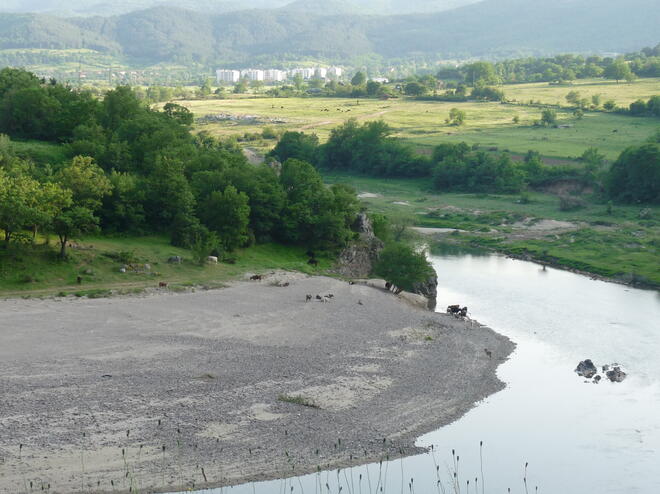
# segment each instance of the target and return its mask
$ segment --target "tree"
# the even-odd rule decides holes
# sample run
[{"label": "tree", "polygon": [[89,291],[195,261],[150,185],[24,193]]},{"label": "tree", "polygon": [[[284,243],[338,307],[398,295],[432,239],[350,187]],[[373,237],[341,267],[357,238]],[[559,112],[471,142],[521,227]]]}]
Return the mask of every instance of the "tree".
[{"label": "tree", "polygon": [[367,95],[372,96],[376,96],[381,88],[381,83],[371,80],[369,82],[368,80],[366,87],[366,91]]},{"label": "tree", "polygon": [[604,102],[603,107],[605,110],[610,111],[614,110],[616,108],[616,104],[614,100],[608,100]]},{"label": "tree", "polygon": [[498,84],[500,80],[492,63],[480,61],[469,64],[464,67],[466,84],[467,83],[472,86],[483,85]]},{"label": "tree", "polygon": [[99,219],[95,217],[92,211],[85,207],[78,206],[63,211],[53,219],[53,231],[59,236],[60,250],[60,257],[66,258],[66,247],[69,239],[86,233],[90,233],[98,230]]},{"label": "tree", "polygon": [[399,291],[404,290],[413,291],[415,284],[427,281],[430,277],[434,276],[435,272],[427,260],[424,252],[417,252],[411,247],[402,243],[391,243],[380,252],[379,259],[374,268],[374,273],[394,285]]},{"label": "tree", "polygon": [[296,90],[301,91],[303,89],[304,85],[304,81],[303,76],[299,73],[298,72],[294,75],[293,80],[294,86]]},{"label": "tree", "polygon": [[457,108],[452,108],[450,111],[449,116],[446,120],[446,124],[447,123],[454,126],[461,126],[464,122],[466,117],[466,113],[464,111]]},{"label": "tree", "polygon": [[548,126],[552,126],[556,125],[557,121],[557,114],[555,110],[549,108],[542,111],[541,118],[541,124]]},{"label": "tree", "polygon": [[316,134],[305,134],[304,132],[286,131],[282,136],[273,150],[267,155],[277,158],[280,162],[284,162],[289,159],[293,158],[310,163],[316,163],[319,140]]},{"label": "tree", "polygon": [[594,107],[597,108],[600,106],[601,102],[601,95],[599,94],[595,94],[591,96],[591,101]]},{"label": "tree", "polygon": [[112,185],[101,168],[90,157],[76,156],[71,163],[61,170],[59,174],[59,183],[64,187],[72,191],[74,204],[84,207],[92,211],[99,209],[102,203],[103,196],[109,195],[112,189]]},{"label": "tree", "polygon": [[193,124],[193,113],[185,107],[171,102],[166,104],[163,108],[164,113],[170,118],[175,121],[182,125],[188,126]]},{"label": "tree", "polygon": [[351,84],[354,86],[360,86],[364,85],[367,79],[365,74],[361,71],[357,71],[351,80]]},{"label": "tree", "polygon": [[641,146],[632,146],[623,151],[618,158],[612,165],[606,177],[606,182],[608,194],[613,200],[630,203],[643,203],[660,204],[660,145],[653,143],[649,143]]},{"label": "tree", "polygon": [[223,192],[218,191],[212,192],[208,199],[200,205],[199,216],[207,227],[218,234],[221,244],[226,251],[232,251],[244,245],[248,239],[248,228],[250,215],[249,198],[245,193],[239,192],[234,186],[228,185]]},{"label": "tree", "polygon": [[422,84],[418,82],[409,82],[404,86],[404,91],[406,95],[415,96],[421,96],[427,92],[427,87]]},{"label": "tree", "polygon": [[32,229],[34,236],[39,227],[48,225],[55,215],[71,204],[71,192],[63,189],[58,185],[50,183],[42,184],[25,174],[20,167],[16,167],[10,175],[0,167],[0,227],[4,232],[5,247],[8,245],[13,235],[23,230]]},{"label": "tree", "polygon": [[617,59],[604,69],[604,78],[616,80],[617,84],[621,80],[625,80],[629,82],[633,80],[633,75],[628,64],[622,59]]},{"label": "tree", "polygon": [[571,90],[565,97],[566,101],[571,104],[576,106],[579,104],[580,100],[580,93],[575,90]]}]

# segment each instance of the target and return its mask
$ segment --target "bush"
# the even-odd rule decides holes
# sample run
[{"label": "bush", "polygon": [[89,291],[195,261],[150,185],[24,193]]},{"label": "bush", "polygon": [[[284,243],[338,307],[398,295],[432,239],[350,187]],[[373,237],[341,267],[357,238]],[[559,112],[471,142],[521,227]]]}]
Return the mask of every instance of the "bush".
[{"label": "bush", "polygon": [[392,284],[401,290],[413,291],[415,283],[425,282],[436,273],[426,258],[424,252],[417,252],[410,246],[400,243],[393,243],[388,245],[381,251],[379,260],[374,268],[374,273]]}]

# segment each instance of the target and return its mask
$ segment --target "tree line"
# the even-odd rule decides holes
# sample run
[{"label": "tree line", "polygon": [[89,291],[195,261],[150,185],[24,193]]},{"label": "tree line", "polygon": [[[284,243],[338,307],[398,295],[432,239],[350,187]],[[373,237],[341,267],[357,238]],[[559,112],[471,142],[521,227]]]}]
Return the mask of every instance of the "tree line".
[{"label": "tree line", "polygon": [[507,153],[487,152],[463,143],[444,143],[435,147],[430,157],[419,155],[410,145],[392,136],[392,129],[382,121],[367,122],[361,125],[355,120],[350,120],[332,130],[327,142],[321,145],[316,135],[299,132],[285,132],[270,155],[280,160],[299,159],[312,163],[320,169],[331,171],[344,171],[379,177],[422,177],[430,179],[434,189],[443,192],[504,193],[508,194],[521,193],[528,187],[537,188],[568,180],[595,187],[604,197],[623,202],[635,202],[660,203],[660,176],[659,141],[657,136],[641,146],[630,146],[608,169],[604,156],[591,147],[582,154],[580,165],[546,166],[538,153],[530,150],[522,161],[516,161]]},{"label": "tree line", "polygon": [[[174,244],[187,247],[204,246],[207,251],[228,251],[256,242],[276,241],[324,249],[334,249],[343,245],[353,236],[351,226],[359,207],[355,191],[344,185],[326,187],[316,169],[310,164],[298,159],[287,160],[279,167],[250,165],[236,144],[219,141],[206,134],[193,135],[190,130],[193,115],[185,108],[170,102],[160,111],[152,110],[139,99],[131,88],[122,85],[98,98],[85,91],[77,91],[53,81],[44,81],[23,70],[5,69],[0,72],[0,132],[7,135],[0,139],[0,229],[4,234],[5,244],[31,242],[39,231],[58,234],[63,256],[69,239],[86,232],[133,234],[156,232],[169,234]],[[11,139],[33,139],[60,143],[69,157],[65,162],[38,164],[17,156]]]}]

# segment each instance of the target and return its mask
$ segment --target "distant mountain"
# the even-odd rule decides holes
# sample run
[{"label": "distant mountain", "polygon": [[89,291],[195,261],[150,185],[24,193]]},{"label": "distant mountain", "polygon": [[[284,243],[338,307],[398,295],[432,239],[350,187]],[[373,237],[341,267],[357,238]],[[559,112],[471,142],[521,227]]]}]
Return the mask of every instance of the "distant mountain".
[{"label": "distant mountain", "polygon": [[192,0],[19,0],[3,0],[0,4],[0,12],[23,13],[44,13],[60,16],[108,16],[119,15],[158,6],[171,6],[201,12],[214,14],[253,9],[272,9],[289,6],[291,11],[301,11],[325,15],[333,13],[365,13],[382,15],[427,12],[440,12],[480,1],[480,0],[329,0]]},{"label": "distant mountain", "polygon": [[[425,14],[380,16],[347,14],[342,10],[350,7],[350,0],[333,0],[329,2],[302,0],[284,8],[245,10],[220,14],[210,14],[163,6],[116,16],[75,17],[64,19],[44,15],[0,14],[0,48],[90,48],[145,63],[168,62],[243,63],[312,57],[345,62],[364,56],[378,56],[388,59],[418,57],[478,57],[511,56],[565,52],[627,52],[660,42],[660,3],[656,0],[587,0],[488,0],[448,11]],[[365,0],[366,3],[386,0]]]}]

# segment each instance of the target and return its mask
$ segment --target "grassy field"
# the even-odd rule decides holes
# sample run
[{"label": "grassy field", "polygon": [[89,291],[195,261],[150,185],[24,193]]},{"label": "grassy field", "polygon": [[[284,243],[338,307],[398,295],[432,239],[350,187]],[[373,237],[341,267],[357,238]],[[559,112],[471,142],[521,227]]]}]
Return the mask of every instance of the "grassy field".
[{"label": "grassy field", "polygon": [[601,104],[608,100],[612,100],[619,106],[626,106],[638,99],[646,100],[654,95],[660,94],[660,78],[641,78],[630,83],[599,79],[583,79],[560,85],[551,85],[546,82],[542,83],[533,83],[505,85],[501,87],[504,91],[508,99],[526,103],[531,100],[545,104],[558,104],[564,106],[568,104],[564,97],[571,91],[579,91],[581,98],[587,98],[591,102],[592,95],[601,95]]},{"label": "grassy field", "polygon": [[[247,272],[264,272],[277,269],[292,270],[310,273],[325,273],[331,264],[331,260],[319,257],[320,265],[315,268],[307,264],[306,248],[288,247],[276,244],[264,244],[237,251],[234,255],[236,259],[234,264],[221,263],[201,266],[191,261],[191,253],[187,250],[171,246],[166,238],[156,236],[123,238],[91,237],[78,241],[80,249],[69,249],[69,257],[66,261],[57,258],[55,245],[18,248],[13,247],[8,251],[0,247],[0,296],[41,296],[56,295],[101,296],[108,295],[110,290],[120,293],[130,293],[139,292],[147,288],[157,288],[160,281],[168,283],[168,289],[182,289],[193,286],[218,286]],[[143,265],[148,263],[152,269],[146,271],[141,269],[135,272],[120,273],[119,268],[125,264]],[[167,258],[178,255],[184,258],[183,264],[167,264]],[[78,275],[83,279],[81,284],[76,283]]]},{"label": "grassy field", "polygon": [[560,211],[559,198],[555,195],[531,192],[529,196],[530,203],[521,203],[519,196],[480,194],[438,194],[431,191],[428,182],[424,180],[382,179],[359,177],[343,174],[325,174],[326,183],[346,183],[356,188],[369,210],[388,214],[403,213],[414,217],[415,224],[424,227],[457,229],[461,231],[444,235],[444,241],[467,246],[479,246],[524,256],[609,277],[626,279],[643,277],[649,285],[660,287],[660,207],[649,207],[649,219],[640,219],[641,206],[615,206],[609,215],[605,205],[587,201],[584,207],[576,211]]},{"label": "grassy field", "polygon": [[11,144],[14,151],[20,158],[29,158],[38,164],[57,164],[67,160],[67,155],[63,146],[59,144],[40,141],[28,140],[30,141],[12,140]]},{"label": "grassy field", "polygon": [[[195,100],[179,102],[194,113],[196,117],[222,113],[238,116],[257,116],[257,122],[231,121],[197,125],[196,130],[205,130],[218,137],[241,136],[245,133],[260,132],[265,126],[281,130],[300,130],[317,134],[322,141],[328,138],[331,129],[352,117],[362,121],[383,119],[394,129],[395,135],[421,147],[430,147],[443,142],[465,141],[469,143],[519,153],[536,150],[546,157],[569,159],[579,156],[589,147],[596,147],[609,159],[615,159],[626,146],[646,140],[660,125],[658,119],[633,117],[605,112],[587,112],[582,120],[577,120],[569,109],[558,110],[559,124],[569,124],[569,128],[537,128],[532,124],[540,118],[541,108],[511,104],[466,102],[458,103],[420,101],[404,98],[388,100],[325,98],[303,98],[231,97],[223,100]],[[599,81],[582,82],[578,89],[586,95],[588,90],[619,99],[620,104],[660,92],[660,79],[643,79],[630,84],[621,84]],[[563,98],[572,87],[529,84],[503,87],[507,96],[523,101],[547,97],[547,103],[564,103]],[[466,124],[455,128],[444,121],[454,106],[466,111]],[[260,140],[248,144],[262,151],[274,145],[274,140]],[[513,121],[514,116],[520,119],[516,125]]]}]

